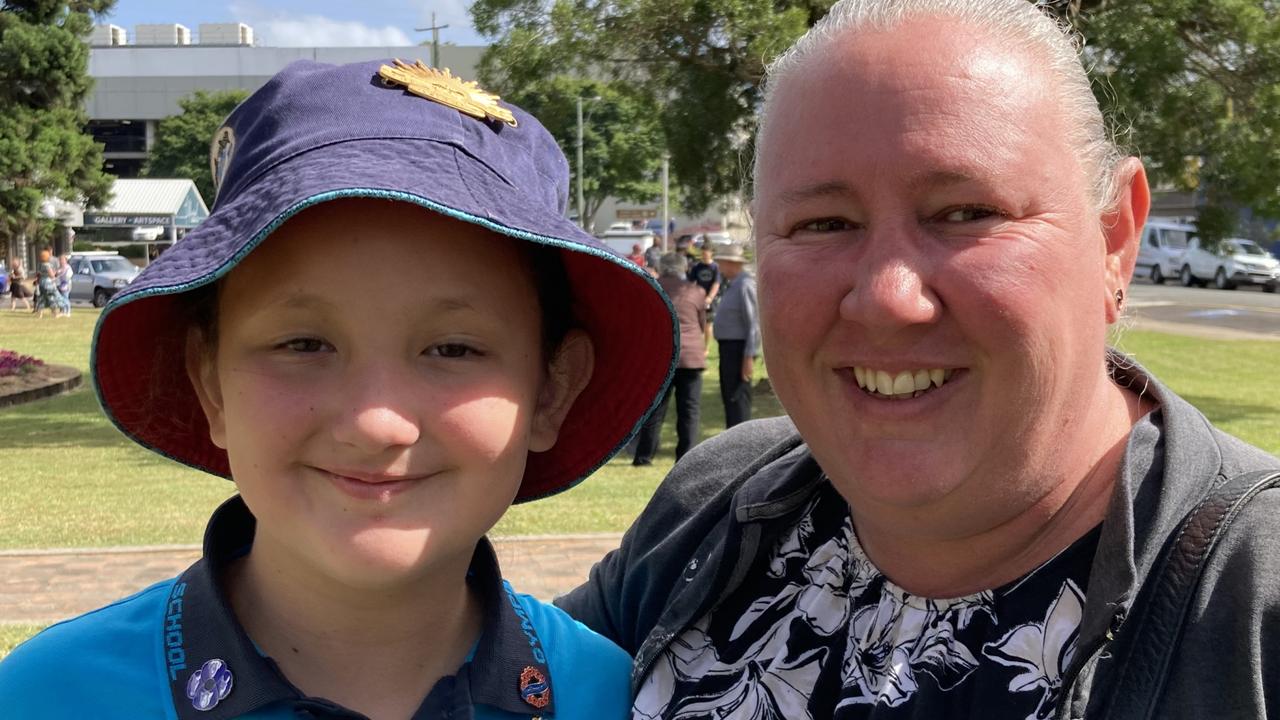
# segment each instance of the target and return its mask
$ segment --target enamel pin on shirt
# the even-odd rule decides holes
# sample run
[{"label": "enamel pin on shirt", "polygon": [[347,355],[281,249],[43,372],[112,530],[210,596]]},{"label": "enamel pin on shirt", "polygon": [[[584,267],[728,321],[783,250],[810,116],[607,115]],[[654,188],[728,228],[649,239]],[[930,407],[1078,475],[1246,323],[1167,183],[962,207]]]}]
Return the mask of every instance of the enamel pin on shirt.
[{"label": "enamel pin on shirt", "polygon": [[520,676],[520,690],[522,699],[532,707],[540,709],[544,708],[550,703],[551,688],[545,676],[537,669],[531,666],[526,666]]},{"label": "enamel pin on shirt", "polygon": [[449,69],[440,70],[429,67],[418,61],[411,65],[396,58],[394,66],[382,65],[378,71],[385,84],[403,86],[411,93],[456,109],[464,113],[480,119],[492,119],[499,120],[512,127],[517,127],[517,122],[511,111],[498,105],[499,97],[480,88],[475,81],[465,81],[453,75]]}]

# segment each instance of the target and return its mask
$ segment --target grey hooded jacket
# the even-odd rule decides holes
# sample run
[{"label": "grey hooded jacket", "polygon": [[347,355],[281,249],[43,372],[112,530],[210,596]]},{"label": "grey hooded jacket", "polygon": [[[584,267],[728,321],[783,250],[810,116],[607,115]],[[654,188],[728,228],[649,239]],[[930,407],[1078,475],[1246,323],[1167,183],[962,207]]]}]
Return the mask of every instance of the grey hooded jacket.
[{"label": "grey hooded jacket", "polygon": [[[634,655],[633,690],[638,689],[656,659],[672,639],[739,586],[757,554],[769,551],[778,535],[791,526],[823,480],[818,465],[786,417],[742,424],[692,449],[672,471],[616,549],[593,568],[588,582],[557,600],[557,605]],[[1280,460],[1212,427],[1202,414],[1134,364],[1112,354],[1112,373],[1118,383],[1151,396],[1159,406],[1133,428],[1093,562],[1077,648],[1063,676],[1057,718],[1098,717],[1115,677],[1129,615],[1143,583],[1169,537],[1214,484],[1244,471],[1280,468]],[[1280,489],[1263,491],[1246,507],[1219,546],[1198,590],[1155,716],[1162,718],[1280,718]]]}]

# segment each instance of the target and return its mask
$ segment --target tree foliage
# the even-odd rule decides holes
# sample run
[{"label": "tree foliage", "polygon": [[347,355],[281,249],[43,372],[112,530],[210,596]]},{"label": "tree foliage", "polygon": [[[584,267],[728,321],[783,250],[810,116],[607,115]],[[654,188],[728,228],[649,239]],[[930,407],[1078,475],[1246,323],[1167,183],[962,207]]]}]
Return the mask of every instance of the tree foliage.
[{"label": "tree foliage", "polygon": [[548,0],[478,0],[470,7],[477,31],[495,41],[481,62],[481,78],[488,84],[515,98],[522,89],[558,75],[597,78],[653,98],[670,153],[673,182],[680,187],[684,209],[697,212],[723,197],[741,190],[745,179],[765,62],[793,42],[831,6],[830,0]]},{"label": "tree foliage", "polygon": [[[597,78],[626,85],[652,98],[660,111],[675,182],[682,188],[686,210],[698,210],[745,185],[765,64],[826,13],[831,0],[478,0],[471,6],[475,27],[495,42],[480,64],[483,80],[511,96],[557,75]],[[1046,5],[1086,37],[1086,55],[1104,111],[1116,121],[1117,135],[1142,156],[1156,185],[1198,192],[1204,202],[1198,226],[1209,241],[1235,233],[1240,208],[1249,207],[1257,214],[1280,218],[1280,0],[1048,0]]]},{"label": "tree foliage", "polygon": [[604,199],[613,197],[634,202],[647,202],[662,193],[659,176],[663,145],[658,107],[651,97],[621,83],[585,80],[564,75],[556,75],[527,83],[501,96],[535,115],[555,138],[569,160],[573,184],[570,189],[570,208],[576,208],[577,170],[575,158],[577,145],[577,100],[583,98],[583,189],[585,226],[589,228]]},{"label": "tree foliage", "polygon": [[1143,157],[1156,184],[1200,193],[1204,201],[1197,228],[1210,242],[1238,233],[1239,210],[1246,207],[1263,216],[1280,217],[1280,7],[1272,0],[1074,0],[1060,9],[1087,40],[1086,55],[1093,67],[1099,99],[1108,113],[1120,120],[1129,144]]},{"label": "tree foliage", "polygon": [[183,113],[165,118],[158,123],[153,144],[144,173],[148,178],[191,178],[207,204],[212,205],[216,195],[210,167],[210,144],[214,135],[234,108],[249,95],[241,89],[214,92],[198,91],[178,102]]},{"label": "tree foliage", "polygon": [[115,0],[4,0],[0,5],[0,232],[11,237],[26,233],[41,224],[40,207],[46,197],[101,205],[108,197],[112,180],[102,169],[102,149],[83,129],[87,121],[82,106],[92,84],[87,72],[89,49],[84,39],[92,28],[93,17],[108,10]]}]

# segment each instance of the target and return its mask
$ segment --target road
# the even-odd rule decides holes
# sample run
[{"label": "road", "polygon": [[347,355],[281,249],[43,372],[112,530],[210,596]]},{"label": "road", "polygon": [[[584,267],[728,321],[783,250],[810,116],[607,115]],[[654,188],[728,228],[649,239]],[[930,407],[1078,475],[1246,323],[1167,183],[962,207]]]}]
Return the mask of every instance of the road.
[{"label": "road", "polygon": [[1245,287],[1232,291],[1203,288],[1185,288],[1172,284],[1157,286],[1145,280],[1135,280],[1131,286],[1127,304],[1129,313],[1138,328],[1175,332],[1227,339],[1263,339],[1280,340],[1280,293],[1265,293],[1255,287]]}]

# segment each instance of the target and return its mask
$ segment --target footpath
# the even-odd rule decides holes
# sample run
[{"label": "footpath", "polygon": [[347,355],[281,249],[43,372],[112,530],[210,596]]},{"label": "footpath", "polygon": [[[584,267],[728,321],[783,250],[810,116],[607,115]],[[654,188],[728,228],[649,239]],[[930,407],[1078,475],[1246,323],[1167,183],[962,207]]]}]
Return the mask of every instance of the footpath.
[{"label": "footpath", "polygon": [[[131,547],[0,551],[0,624],[48,624],[89,611],[177,574],[199,558],[201,548],[194,546]],[[591,566],[621,542],[621,534],[572,535],[492,538],[504,575],[517,590],[548,601],[585,581]]]}]

